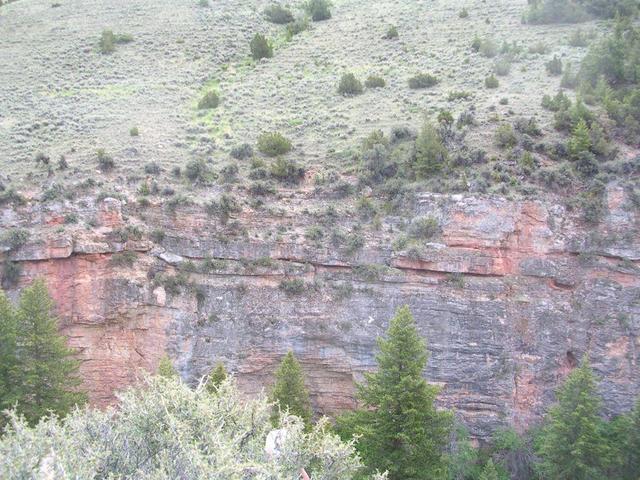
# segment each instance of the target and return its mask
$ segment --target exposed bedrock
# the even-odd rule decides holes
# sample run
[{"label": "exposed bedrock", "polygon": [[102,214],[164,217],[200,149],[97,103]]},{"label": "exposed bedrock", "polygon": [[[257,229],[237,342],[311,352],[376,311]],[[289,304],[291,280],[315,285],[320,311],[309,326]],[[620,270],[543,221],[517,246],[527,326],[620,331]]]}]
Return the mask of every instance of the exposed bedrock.
[{"label": "exposed bedrock", "polygon": [[[236,376],[243,390],[254,394],[269,385],[272,373],[283,354],[291,348],[303,363],[315,408],[323,414],[354,406],[353,383],[375,365],[376,337],[382,334],[397,307],[408,303],[432,354],[425,374],[430,381],[442,386],[441,406],[454,407],[476,437],[487,438],[496,427],[510,422],[523,429],[535,422],[553,399],[553,390],[585,353],[589,355],[598,378],[608,414],[629,409],[640,390],[638,351],[640,347],[640,215],[617,186],[608,187],[608,214],[596,227],[583,224],[577,215],[553,203],[462,196],[422,195],[415,206],[415,215],[437,218],[442,231],[420,249],[392,250],[389,232],[398,230],[399,219],[386,218],[378,232],[363,232],[364,246],[356,249],[308,240],[298,233],[312,224],[313,216],[297,214],[295,197],[283,214],[246,210],[227,222],[208,216],[202,207],[184,206],[172,212],[160,206],[140,207],[110,198],[96,202],[25,206],[0,210],[0,227],[29,229],[30,241],[16,250],[2,245],[2,255],[23,265],[23,273],[12,294],[35,277],[44,276],[58,305],[63,330],[82,359],[82,372],[92,401],[99,406],[113,401],[114,392],[134,382],[141,369],[152,370],[166,350],[185,379],[194,382],[221,359]],[[60,229],[61,219],[70,211],[93,221],[94,229],[73,225]],[[291,228],[280,236],[264,235],[264,229],[286,224]],[[160,228],[165,237],[150,234]],[[136,252],[123,260],[123,251]]]}]

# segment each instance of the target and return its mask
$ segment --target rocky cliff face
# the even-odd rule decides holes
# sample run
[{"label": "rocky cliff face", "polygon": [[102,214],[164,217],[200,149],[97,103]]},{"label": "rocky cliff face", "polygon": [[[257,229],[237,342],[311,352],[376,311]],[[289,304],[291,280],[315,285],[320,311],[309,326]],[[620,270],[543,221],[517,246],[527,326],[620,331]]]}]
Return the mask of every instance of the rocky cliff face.
[{"label": "rocky cliff face", "polygon": [[[308,192],[298,191],[283,199],[283,210],[243,210],[232,218],[210,217],[201,207],[185,205],[171,211],[158,205],[141,206],[112,198],[0,209],[0,228],[28,228],[31,240],[16,250],[3,245],[3,256],[22,265],[22,275],[13,293],[36,277],[44,276],[57,303],[63,330],[82,360],[82,372],[93,403],[101,406],[113,401],[115,392],[134,381],[142,369],[151,370],[166,350],[185,379],[195,381],[220,359],[236,374],[242,389],[253,394],[266,387],[281,356],[291,348],[303,363],[316,411],[329,413],[354,406],[353,383],[375,365],[376,341],[399,305],[409,304],[431,353],[426,378],[442,386],[441,405],[455,408],[475,436],[485,438],[499,425],[510,422],[522,429],[535,422],[553,399],[554,388],[585,353],[601,379],[601,389],[609,414],[628,409],[640,391],[640,268],[640,214],[620,187],[611,184],[607,189],[608,213],[597,227],[589,226],[559,204],[457,195],[420,195],[413,214],[437,219],[441,231],[421,249],[391,249],[391,237],[401,227],[399,218],[386,217],[377,230],[337,246],[329,239],[309,239],[300,234],[315,221],[313,213],[301,214]],[[70,213],[91,223],[90,229],[66,222]],[[338,227],[349,219],[328,217],[322,220]],[[278,235],[265,233],[277,225]]]}]

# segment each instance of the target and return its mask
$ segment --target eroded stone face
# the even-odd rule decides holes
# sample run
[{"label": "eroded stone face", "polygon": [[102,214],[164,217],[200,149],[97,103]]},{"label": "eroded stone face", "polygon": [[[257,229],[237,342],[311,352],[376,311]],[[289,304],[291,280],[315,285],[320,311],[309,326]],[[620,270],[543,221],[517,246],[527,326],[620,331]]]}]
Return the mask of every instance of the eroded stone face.
[{"label": "eroded stone face", "polygon": [[[24,206],[18,215],[2,212],[3,228],[29,228],[33,236],[26,246],[3,254],[24,265],[20,286],[44,276],[56,301],[64,332],[82,360],[81,370],[92,401],[99,406],[112,402],[116,391],[134,382],[142,370],[153,370],[166,350],[185,379],[194,383],[221,359],[247,393],[256,394],[271,383],[273,371],[284,354],[291,348],[303,365],[316,411],[329,414],[354,406],[354,381],[362,380],[362,373],[375,367],[376,337],[383,334],[397,307],[409,304],[431,353],[425,377],[442,387],[440,405],[456,409],[475,437],[487,438],[496,427],[510,422],[523,429],[537,421],[553,399],[553,391],[584,354],[589,354],[609,414],[629,409],[640,390],[640,289],[638,212],[631,209],[622,189],[609,187],[609,214],[597,228],[584,226],[576,216],[559,205],[461,196],[423,195],[415,205],[415,216],[429,215],[438,219],[442,230],[419,251],[394,251],[384,233],[366,232],[362,248],[352,251],[326,243],[314,244],[295,234],[271,240],[257,234],[267,226],[289,221],[298,231],[309,224],[308,216],[296,215],[294,204],[289,217],[266,218],[264,212],[242,212],[237,218],[248,234],[228,234],[229,226],[191,206],[172,214],[152,205],[145,213],[147,222],[141,229],[163,228],[165,235],[161,243],[116,235],[136,213],[134,208],[109,198],[87,214],[99,219],[95,230],[68,229],[62,234],[38,221],[45,214]],[[301,292],[282,290],[282,279],[301,279],[306,283]],[[160,279],[185,270],[183,284],[173,287]],[[137,252],[131,266],[114,261],[122,250]]]}]

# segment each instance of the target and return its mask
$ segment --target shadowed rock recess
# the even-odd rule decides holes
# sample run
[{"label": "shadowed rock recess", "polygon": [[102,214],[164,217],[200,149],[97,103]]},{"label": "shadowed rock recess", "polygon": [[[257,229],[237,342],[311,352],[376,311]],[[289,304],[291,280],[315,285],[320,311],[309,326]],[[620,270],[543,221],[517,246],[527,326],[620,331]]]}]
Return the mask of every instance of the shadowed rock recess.
[{"label": "shadowed rock recess", "polygon": [[[259,0],[111,0],[17,0],[0,8],[0,267],[15,267],[12,282],[5,282],[11,298],[37,277],[45,280],[56,303],[62,330],[82,361],[81,373],[92,404],[104,407],[167,353],[184,380],[194,384],[221,360],[245,392],[254,395],[270,385],[280,358],[292,349],[303,366],[315,413],[330,414],[355,407],[354,383],[375,366],[376,342],[399,306],[408,304],[431,354],[424,377],[442,387],[438,405],[454,408],[475,439],[488,440],[497,427],[514,424],[519,431],[536,424],[554,399],[554,391],[585,354],[589,354],[607,415],[628,411],[640,392],[640,196],[624,182],[638,179],[639,149],[612,134],[611,149],[593,164],[609,175],[591,192],[562,149],[569,134],[554,129],[554,112],[541,108],[542,95],[556,95],[563,77],[547,73],[546,65],[556,55],[577,70],[589,47],[567,43],[575,25],[522,25],[525,0],[335,0],[331,20],[310,23],[308,29],[288,39],[283,26],[267,22],[262,11],[270,2]],[[426,117],[434,121],[443,109],[450,113],[450,171],[424,179],[405,172],[413,141]],[[362,140],[380,128],[391,146],[398,164],[379,165],[381,180],[363,177]],[[339,79],[348,72],[361,80],[380,75],[385,84],[348,98],[338,94]],[[287,151],[278,159],[259,154],[259,136],[273,131],[282,134]],[[273,57],[251,61],[249,43],[257,32],[273,41]],[[596,190],[603,204],[589,224],[569,199],[589,201]],[[104,29],[130,38],[105,55],[97,49]],[[510,61],[496,88],[485,88],[485,79],[497,69],[497,50]],[[595,19],[582,25],[589,40],[603,38],[612,25]],[[407,80],[424,73],[438,78],[428,89],[410,89]],[[474,34],[496,50],[492,55],[472,50]],[[210,108],[197,108],[207,93],[216,100]],[[507,127],[508,139],[495,143],[498,128]],[[410,237],[419,220],[428,232]],[[391,25],[397,27],[399,38],[384,38]]]},{"label": "shadowed rock recess", "polygon": [[[152,205],[145,210],[149,223],[162,228],[166,234],[158,244],[144,237],[122,241],[122,229],[132,225],[123,219],[138,214],[137,207],[109,198],[76,213],[97,219],[93,232],[78,228],[56,234],[55,227],[62,221],[57,206],[2,209],[3,225],[20,216],[24,227],[39,227],[39,234],[17,251],[5,253],[24,267],[21,286],[42,275],[50,286],[72,346],[79,349],[83,374],[93,402],[102,406],[114,400],[114,391],[135,380],[139,368],[153,368],[166,347],[184,378],[195,381],[221,359],[237,374],[242,389],[253,394],[267,384],[281,356],[292,348],[304,366],[315,409],[326,414],[354,406],[353,382],[374,365],[375,342],[398,306],[408,303],[432,353],[426,376],[442,386],[441,404],[454,407],[480,438],[507,421],[525,427],[542,413],[557,385],[585,351],[590,353],[594,369],[602,376],[601,390],[610,413],[626,410],[640,390],[638,359],[640,294],[638,215],[630,213],[624,193],[612,185],[607,192],[609,212],[597,229],[585,229],[561,205],[458,195],[422,195],[416,203],[416,215],[430,214],[442,222],[441,236],[418,255],[391,251],[378,236],[367,234],[364,247],[355,254],[329,247],[313,247],[290,238],[277,241],[219,239],[225,226],[206,216],[201,209],[181,208],[172,214]],[[238,219],[249,229],[268,223],[290,222],[304,228],[304,219],[292,212],[289,216],[242,215]],[[113,260],[124,251],[136,252],[130,266]],[[282,287],[282,281],[302,280],[304,284],[292,292]]]}]

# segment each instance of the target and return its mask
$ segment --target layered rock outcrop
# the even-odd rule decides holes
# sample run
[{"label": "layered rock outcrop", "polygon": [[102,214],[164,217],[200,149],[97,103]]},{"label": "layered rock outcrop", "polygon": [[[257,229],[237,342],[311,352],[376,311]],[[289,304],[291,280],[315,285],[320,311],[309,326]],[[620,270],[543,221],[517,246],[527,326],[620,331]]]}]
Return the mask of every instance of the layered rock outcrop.
[{"label": "layered rock outcrop", "polygon": [[[236,376],[243,390],[255,394],[268,385],[281,356],[291,348],[303,364],[316,411],[329,413],[354,406],[353,383],[375,365],[376,342],[397,307],[408,303],[432,353],[425,376],[442,387],[441,405],[455,408],[477,438],[487,438],[497,426],[510,422],[523,429],[535,422],[553,399],[553,391],[584,354],[588,354],[601,381],[600,387],[609,415],[628,409],[640,391],[640,235],[640,213],[621,188],[611,184],[607,189],[608,213],[597,226],[584,224],[577,214],[554,202],[508,200],[501,198],[424,194],[416,201],[414,216],[436,218],[441,232],[417,248],[390,247],[402,226],[402,219],[387,216],[377,230],[358,233],[357,241],[310,240],[300,233],[315,222],[329,221],[334,228],[350,220],[342,218],[318,219],[311,214],[300,215],[304,199],[292,194],[281,211],[245,209],[229,218],[208,215],[201,206],[185,205],[170,211],[160,205],[141,206],[116,199],[0,209],[1,229],[24,228],[32,233],[29,242],[15,250],[3,245],[3,256],[22,265],[22,274],[13,294],[35,277],[44,277],[58,306],[62,329],[82,360],[81,370],[92,401],[99,406],[111,402],[116,391],[135,381],[141,369],[152,370],[166,350],[185,379],[195,381],[221,359]],[[63,222],[72,211],[79,219],[91,219],[91,229]]]}]

